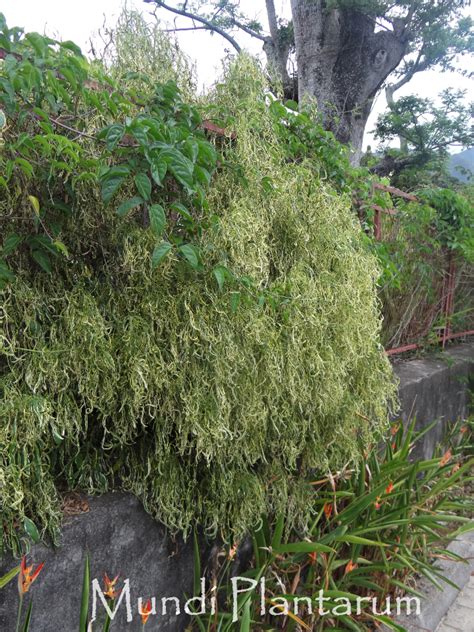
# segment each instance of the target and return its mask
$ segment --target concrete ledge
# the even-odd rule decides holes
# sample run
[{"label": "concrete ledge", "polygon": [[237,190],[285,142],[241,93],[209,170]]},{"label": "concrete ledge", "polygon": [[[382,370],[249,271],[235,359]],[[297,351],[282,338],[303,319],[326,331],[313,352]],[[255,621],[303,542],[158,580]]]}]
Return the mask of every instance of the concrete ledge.
[{"label": "concrete ledge", "polygon": [[416,428],[420,430],[437,419],[438,423],[423,439],[421,444],[414,453],[414,457],[430,458],[437,443],[441,442],[446,432],[448,423],[467,418],[469,414],[471,392],[474,387],[474,343],[464,343],[432,356],[400,362],[394,365],[394,370],[400,382],[399,393],[401,404],[400,416],[405,424],[416,418]]}]

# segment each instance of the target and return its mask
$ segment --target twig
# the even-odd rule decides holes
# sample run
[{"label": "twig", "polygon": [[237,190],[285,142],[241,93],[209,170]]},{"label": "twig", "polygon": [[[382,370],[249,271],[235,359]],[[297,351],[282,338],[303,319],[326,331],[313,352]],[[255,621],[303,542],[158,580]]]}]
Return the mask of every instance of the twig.
[{"label": "twig", "polygon": [[211,22],[205,18],[190,12],[184,9],[182,10],[168,5],[160,0],[144,0],[144,2],[151,4],[155,4],[169,11],[205,25],[208,29],[219,34],[229,42],[239,54],[241,52],[241,48],[237,41],[224,30]]}]

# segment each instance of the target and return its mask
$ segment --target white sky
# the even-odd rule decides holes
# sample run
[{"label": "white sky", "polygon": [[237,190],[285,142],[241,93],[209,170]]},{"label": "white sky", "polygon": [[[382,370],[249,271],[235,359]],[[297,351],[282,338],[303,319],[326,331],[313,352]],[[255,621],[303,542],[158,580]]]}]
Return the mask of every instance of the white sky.
[{"label": "white sky", "polygon": [[[89,37],[101,27],[105,16],[109,25],[113,24],[121,10],[123,0],[83,0],[76,2],[61,0],[0,0],[0,12],[4,13],[9,26],[22,26],[28,31],[46,32],[51,35],[64,40],[74,40],[87,53]],[[220,60],[229,44],[217,34],[212,36],[203,31],[178,32],[177,36],[183,49],[196,62],[200,86],[211,85],[220,72]],[[416,75],[414,79],[397,93],[398,96],[414,93],[424,97],[435,97],[442,90],[450,87],[468,89],[468,99],[474,100],[474,89],[473,82],[456,74],[429,71]],[[265,27],[266,23],[264,0],[241,0],[241,6],[244,13],[251,17],[256,17]],[[385,96],[380,93],[367,126],[366,144],[373,142],[370,133],[378,114],[386,108]],[[238,34],[238,40],[241,45],[255,54],[261,51],[261,42],[243,34]],[[140,0],[128,0],[128,6],[149,13],[153,7]],[[277,10],[280,16],[288,16],[290,0],[276,0]],[[160,11],[161,19],[171,21],[173,16],[165,11]],[[179,26],[189,26],[189,20],[179,18]],[[474,17],[474,8],[470,8],[471,13]]]}]

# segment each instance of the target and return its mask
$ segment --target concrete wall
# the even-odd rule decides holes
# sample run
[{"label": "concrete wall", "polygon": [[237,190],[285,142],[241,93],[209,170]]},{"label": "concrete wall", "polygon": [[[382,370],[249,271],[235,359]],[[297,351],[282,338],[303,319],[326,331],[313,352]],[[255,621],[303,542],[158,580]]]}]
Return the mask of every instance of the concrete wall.
[{"label": "concrete wall", "polygon": [[[111,630],[130,632],[141,630],[137,607],[137,598],[156,596],[159,606],[162,597],[179,596],[183,607],[186,595],[191,596],[193,583],[193,556],[192,543],[169,539],[162,527],[147,515],[137,500],[128,494],[116,493],[88,499],[89,512],[65,518],[61,547],[55,552],[41,545],[33,547],[31,558],[35,563],[45,560],[46,564],[41,576],[31,592],[35,600],[32,632],[52,632],[77,630],[79,613],[82,575],[85,552],[89,551],[91,562],[91,577],[101,580],[104,572],[111,576],[120,573],[122,578],[129,578],[133,612],[133,622],[127,625],[122,614]],[[400,380],[400,394],[402,405],[402,419],[406,421],[416,416],[419,428],[436,419],[440,424],[426,437],[422,452],[428,457],[436,443],[441,439],[448,422],[468,416],[469,384],[474,379],[474,344],[456,346],[448,352],[427,359],[398,362],[394,368]],[[16,606],[16,587],[14,583],[0,591],[0,631],[13,631]],[[149,620],[147,630],[181,632],[186,627],[186,618],[160,615]],[[16,563],[11,559],[5,559],[0,565],[0,577]],[[96,626],[93,630],[101,630],[103,626]]]},{"label": "concrete wall", "polygon": [[474,343],[457,345],[444,352],[424,358],[398,362],[393,366],[400,382],[399,392],[401,405],[401,418],[405,424],[416,418],[416,427],[418,431],[437,419],[438,422],[435,427],[425,436],[415,455],[425,458],[430,458],[436,445],[443,439],[449,422],[466,418],[469,412],[471,393],[474,388]]}]

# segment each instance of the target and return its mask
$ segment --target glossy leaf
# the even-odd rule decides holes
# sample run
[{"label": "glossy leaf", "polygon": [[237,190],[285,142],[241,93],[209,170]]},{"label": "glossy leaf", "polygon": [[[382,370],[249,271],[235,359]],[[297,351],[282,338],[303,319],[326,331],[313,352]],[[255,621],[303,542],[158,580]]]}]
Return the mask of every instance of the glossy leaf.
[{"label": "glossy leaf", "polygon": [[144,172],[136,174],[135,179],[135,184],[139,194],[143,199],[147,201],[150,199],[152,187],[150,179]]},{"label": "glossy leaf", "polygon": [[179,251],[184,257],[191,266],[192,268],[196,269],[199,265],[199,258],[198,251],[196,247],[190,244],[184,244],[178,248]]},{"label": "glossy leaf", "polygon": [[166,216],[164,210],[162,206],[158,204],[154,204],[149,208],[149,212],[150,226],[154,233],[157,237],[161,236],[165,228],[166,224]]},{"label": "glossy leaf", "polygon": [[172,248],[172,246],[168,241],[164,241],[155,247],[152,256],[152,268],[156,268],[160,264],[163,259],[169,252]]},{"label": "glossy leaf", "polygon": [[117,210],[117,214],[122,217],[128,214],[130,211],[143,203],[143,199],[138,196],[129,199],[121,203]]}]

